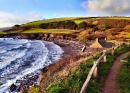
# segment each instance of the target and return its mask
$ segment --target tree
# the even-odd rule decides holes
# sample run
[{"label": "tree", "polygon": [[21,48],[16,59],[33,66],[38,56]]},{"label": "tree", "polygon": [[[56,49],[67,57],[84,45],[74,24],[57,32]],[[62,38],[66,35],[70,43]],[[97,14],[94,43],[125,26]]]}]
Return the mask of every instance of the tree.
[{"label": "tree", "polygon": [[79,27],[78,25],[79,29],[84,29],[84,31],[87,27],[87,23],[83,21],[84,22],[79,23]]},{"label": "tree", "polygon": [[73,21],[69,20],[65,22],[65,28],[68,29],[76,29],[77,24]]},{"label": "tree", "polygon": [[105,28],[105,30],[111,29],[110,28],[110,26],[106,24],[104,28]]},{"label": "tree", "polygon": [[98,29],[98,27],[96,26],[94,27],[93,28],[93,32],[97,31]]},{"label": "tree", "polygon": [[57,24],[59,29],[64,29],[65,27],[65,21],[59,21]]},{"label": "tree", "polygon": [[17,24],[13,26],[15,28],[19,28],[21,26]]},{"label": "tree", "polygon": [[43,23],[39,25],[39,28],[46,29],[48,28],[49,23]]}]

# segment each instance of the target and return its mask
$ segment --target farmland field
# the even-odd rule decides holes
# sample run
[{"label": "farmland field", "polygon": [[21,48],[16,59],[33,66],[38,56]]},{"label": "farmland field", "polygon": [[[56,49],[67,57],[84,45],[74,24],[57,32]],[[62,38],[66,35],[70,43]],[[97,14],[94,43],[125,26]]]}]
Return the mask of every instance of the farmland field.
[{"label": "farmland field", "polygon": [[54,33],[63,34],[61,33],[65,34],[69,34],[73,32],[71,30],[63,29],[30,29],[32,30],[28,30],[21,33],[25,33],[27,34],[36,33]]},{"label": "farmland field", "polygon": [[79,18],[75,17],[69,17],[67,18],[56,18],[43,20],[36,21],[27,23],[28,24],[24,24],[21,26],[29,26],[27,25],[37,26],[42,23],[46,23],[55,22],[62,21],[71,20],[75,20]]},{"label": "farmland field", "polygon": [[130,20],[130,17],[111,17],[109,18],[109,17],[105,19],[112,19],[125,20]]}]

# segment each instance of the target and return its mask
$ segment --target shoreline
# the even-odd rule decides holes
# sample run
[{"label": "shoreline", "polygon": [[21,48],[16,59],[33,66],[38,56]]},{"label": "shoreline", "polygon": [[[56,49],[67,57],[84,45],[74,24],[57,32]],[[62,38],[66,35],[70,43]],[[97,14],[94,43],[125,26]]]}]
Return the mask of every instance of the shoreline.
[{"label": "shoreline", "polygon": [[[57,45],[64,51],[63,54],[62,53],[60,59],[54,62],[53,62],[49,65],[42,68],[43,69],[47,67],[48,69],[48,67],[54,65],[52,64],[57,64],[57,62],[62,61],[64,62],[60,62],[63,63],[65,62],[62,60],[65,60],[67,58],[68,59],[69,57],[70,61],[72,57],[73,58],[77,55],[76,52],[80,52],[82,50],[80,49],[84,44],[81,43],[79,48],[75,49],[75,51],[73,51],[74,49],[73,48],[77,46],[78,46],[80,45],[76,42],[78,41],[61,40],[63,41],[60,40],[56,42],[50,41],[51,42]],[[34,85],[35,84],[39,84],[40,75],[41,71],[40,73],[33,73],[32,75],[28,75],[24,76],[22,80],[18,80],[17,79],[16,84],[19,83],[19,85],[16,85],[17,89],[16,87],[16,91],[20,91],[19,92],[25,89],[30,88],[30,86]],[[72,41],[74,45],[72,48]],[[44,45],[47,47],[47,44]],[[42,42],[46,42],[48,41],[44,41]],[[48,43],[49,45],[49,42]]]},{"label": "shoreline", "polygon": [[[50,79],[49,76],[54,75],[55,78],[58,74],[59,75],[62,77],[67,76],[74,67],[75,66],[78,64],[74,63],[76,61],[87,56],[89,56],[95,53],[94,52],[94,51],[97,52],[97,50],[91,51],[93,50],[89,49],[90,42],[85,43],[77,41],[63,40],[59,39],[61,40],[54,41],[50,41],[48,42],[52,42],[60,47],[65,52],[61,55],[60,59],[54,62],[53,62],[49,65],[42,68],[40,73],[36,75],[32,75],[30,78],[28,75],[26,75],[24,80],[19,80],[16,82],[21,82],[20,85],[17,86],[17,90],[20,91],[21,91],[27,88],[30,88],[30,86],[34,85],[36,81],[38,81],[38,85],[43,86],[40,83],[42,78],[44,77],[46,82]],[[83,52],[81,51],[84,45],[86,45],[87,49]],[[56,77],[52,82],[59,80],[59,78],[56,80]],[[42,74],[47,67],[47,72],[43,73]],[[42,41],[44,42],[43,39]],[[49,41],[44,41],[47,42]],[[45,87],[47,87],[46,85]],[[66,71],[67,70],[69,71]]]},{"label": "shoreline", "polygon": [[[96,53],[101,51],[104,49],[93,49],[89,48],[89,46],[90,42],[84,43],[77,41],[59,40],[61,41],[53,42],[55,43],[61,47],[65,52],[61,58],[57,61],[50,65],[42,69],[40,74],[39,81],[39,85],[44,93],[45,91],[45,90],[49,84],[51,84],[60,80],[63,78],[67,77],[71,71],[75,69],[78,65],[86,60],[92,56]],[[86,49],[83,53],[81,50],[85,44],[86,45]],[[68,54],[68,56],[65,55]]]}]

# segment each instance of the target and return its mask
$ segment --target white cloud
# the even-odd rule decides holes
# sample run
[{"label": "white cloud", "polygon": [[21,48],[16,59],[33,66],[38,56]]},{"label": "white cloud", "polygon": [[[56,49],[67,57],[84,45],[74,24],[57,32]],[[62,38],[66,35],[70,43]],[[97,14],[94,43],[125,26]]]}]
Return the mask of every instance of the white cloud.
[{"label": "white cloud", "polygon": [[87,12],[90,12],[94,14],[99,14],[114,15],[126,15],[130,14],[130,0],[86,0],[86,1],[82,3],[82,7],[86,9]]},{"label": "white cloud", "polygon": [[16,24],[21,24],[26,23],[32,21],[40,20],[44,18],[43,17],[35,12],[32,12],[27,15],[21,16],[17,14],[15,14],[4,12],[0,12],[0,27],[5,27],[12,26]]}]

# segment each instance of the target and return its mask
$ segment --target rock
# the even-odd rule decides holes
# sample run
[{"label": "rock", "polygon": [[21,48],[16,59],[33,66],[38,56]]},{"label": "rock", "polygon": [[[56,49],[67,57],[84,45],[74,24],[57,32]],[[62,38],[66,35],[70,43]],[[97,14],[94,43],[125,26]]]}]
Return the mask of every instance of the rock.
[{"label": "rock", "polygon": [[13,83],[13,84],[9,86],[9,90],[12,92],[15,91],[17,86]]}]

